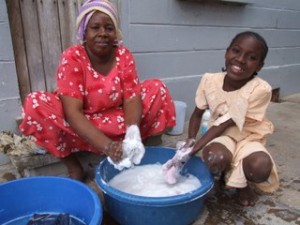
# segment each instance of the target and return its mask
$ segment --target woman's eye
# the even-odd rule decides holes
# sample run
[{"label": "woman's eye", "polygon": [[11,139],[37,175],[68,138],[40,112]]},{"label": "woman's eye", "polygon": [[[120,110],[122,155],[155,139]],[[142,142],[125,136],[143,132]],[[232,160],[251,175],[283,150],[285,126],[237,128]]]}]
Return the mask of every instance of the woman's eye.
[{"label": "woman's eye", "polygon": [[93,30],[98,30],[100,28],[97,26],[91,26],[90,28]]},{"label": "woman's eye", "polygon": [[106,30],[110,32],[114,31],[114,26],[108,26],[107,25]]}]

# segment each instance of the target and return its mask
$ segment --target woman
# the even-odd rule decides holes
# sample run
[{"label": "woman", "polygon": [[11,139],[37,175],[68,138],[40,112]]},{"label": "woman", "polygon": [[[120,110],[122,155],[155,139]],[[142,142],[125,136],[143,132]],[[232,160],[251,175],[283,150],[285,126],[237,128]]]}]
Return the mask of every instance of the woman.
[{"label": "woman", "polygon": [[[26,135],[31,135],[38,145],[42,147],[58,158],[62,158],[66,165],[71,178],[82,180],[84,176],[84,171],[77,158],[72,153],[80,151],[89,151],[101,154],[106,154],[115,163],[124,158],[122,145],[126,147],[129,139],[135,143],[134,150],[142,152],[143,148],[142,140],[163,133],[166,129],[175,125],[175,112],[174,105],[169,92],[164,84],[159,80],[150,80],[140,83],[137,73],[133,56],[128,49],[121,45],[121,33],[119,29],[119,22],[116,9],[111,3],[105,0],[89,0],[84,3],[80,9],[77,20],[78,36],[82,43],[71,47],[62,53],[57,72],[57,89],[55,93],[41,92],[31,93],[27,98],[24,105],[24,118],[19,128]],[[141,160],[141,155],[137,161]]]}]

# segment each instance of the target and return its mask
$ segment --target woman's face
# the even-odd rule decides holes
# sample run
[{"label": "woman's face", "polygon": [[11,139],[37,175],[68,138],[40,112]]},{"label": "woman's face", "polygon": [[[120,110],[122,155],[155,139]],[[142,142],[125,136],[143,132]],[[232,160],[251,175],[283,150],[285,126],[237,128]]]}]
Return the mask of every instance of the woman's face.
[{"label": "woman's face", "polygon": [[251,36],[242,36],[236,40],[227,50],[225,56],[225,63],[227,71],[227,76],[231,79],[236,81],[249,80],[255,72],[258,72],[262,67],[264,63],[262,61],[262,51],[260,42],[255,38]]},{"label": "woman's face", "polygon": [[111,54],[111,53],[114,49],[115,42],[117,38],[116,31],[116,29],[113,22],[109,16],[106,14],[98,11],[93,14],[88,23],[85,34],[86,46],[90,51],[93,54],[99,57],[105,57]]}]

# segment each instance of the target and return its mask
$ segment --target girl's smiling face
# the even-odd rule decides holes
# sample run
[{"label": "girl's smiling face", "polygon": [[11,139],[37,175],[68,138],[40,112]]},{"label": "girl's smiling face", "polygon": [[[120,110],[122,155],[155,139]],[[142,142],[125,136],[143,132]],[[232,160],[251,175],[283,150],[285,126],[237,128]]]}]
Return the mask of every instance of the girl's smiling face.
[{"label": "girl's smiling face", "polygon": [[225,57],[225,64],[227,71],[227,78],[236,81],[241,81],[250,80],[253,76],[254,73],[259,71],[263,67],[264,63],[262,57],[262,48],[261,44],[255,37],[245,35],[240,37],[229,46],[226,52]]}]

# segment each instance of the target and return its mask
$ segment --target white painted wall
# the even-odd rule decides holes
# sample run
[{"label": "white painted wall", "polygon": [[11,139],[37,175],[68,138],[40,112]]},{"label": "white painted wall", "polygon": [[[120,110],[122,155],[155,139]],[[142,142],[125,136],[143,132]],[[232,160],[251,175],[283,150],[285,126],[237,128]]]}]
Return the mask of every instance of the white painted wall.
[{"label": "white painted wall", "polygon": [[[282,97],[295,93],[300,92],[300,0],[247,0],[250,4],[238,5],[215,0],[209,4],[202,1],[166,0],[114,0],[118,5],[121,15],[121,23],[125,45],[133,51],[141,79],[146,79],[156,77],[163,79],[169,88],[174,99],[187,102],[188,106],[187,120],[194,107],[194,95],[203,73],[220,71],[224,64],[224,54],[227,46],[236,33],[250,29],[260,33],[267,41],[270,49],[267,57],[265,66],[259,75],[264,78],[275,88],[280,87]],[[0,0],[0,116],[0,130],[16,130],[15,118],[21,115],[21,109],[18,86],[5,1]]]}]

